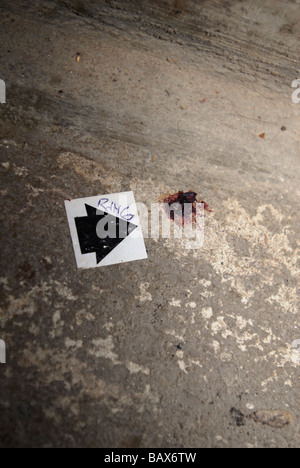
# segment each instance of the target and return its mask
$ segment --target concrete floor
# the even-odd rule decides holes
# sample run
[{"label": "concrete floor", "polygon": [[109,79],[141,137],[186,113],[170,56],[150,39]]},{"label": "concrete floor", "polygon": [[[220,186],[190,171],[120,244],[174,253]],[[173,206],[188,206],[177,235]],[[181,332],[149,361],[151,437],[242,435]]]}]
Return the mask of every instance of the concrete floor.
[{"label": "concrete floor", "polygon": [[[1,244],[1,291],[0,338],[6,341],[7,363],[0,370],[0,447],[299,447],[299,359],[295,359],[294,341],[300,339],[299,318],[299,180],[300,104],[293,104],[291,82],[299,77],[300,1],[267,0],[263,2],[242,0],[182,1],[40,1],[2,0],[0,6],[0,76],[7,84],[7,104],[0,104]],[[183,241],[146,239],[149,260],[81,272],[76,267],[63,200],[133,190],[137,201],[150,205],[165,193],[192,189],[214,209],[205,218],[205,244],[201,250],[186,250]],[[273,417],[269,413],[251,417],[256,411],[281,411]]]}]

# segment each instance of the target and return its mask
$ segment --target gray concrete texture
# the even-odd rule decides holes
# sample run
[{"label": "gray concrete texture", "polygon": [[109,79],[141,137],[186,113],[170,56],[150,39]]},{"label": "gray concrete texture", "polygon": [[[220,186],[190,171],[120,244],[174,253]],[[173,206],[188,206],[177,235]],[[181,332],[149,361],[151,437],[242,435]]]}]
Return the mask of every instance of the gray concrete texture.
[{"label": "gray concrete texture", "polygon": [[[300,77],[299,62],[300,10],[299,1],[267,0],[263,2],[242,0],[182,1],[0,1],[1,75],[7,86],[7,104],[0,104],[1,244],[1,289],[0,338],[6,342],[7,364],[0,366],[0,447],[299,447],[299,364],[293,344],[299,337],[299,180],[300,104],[293,104],[291,82]],[[214,211],[205,215],[205,243],[201,250],[186,250],[184,240],[146,239],[149,260],[84,271],[76,268],[63,200],[127,191],[133,190],[136,200],[149,206],[166,193],[194,190]]]}]

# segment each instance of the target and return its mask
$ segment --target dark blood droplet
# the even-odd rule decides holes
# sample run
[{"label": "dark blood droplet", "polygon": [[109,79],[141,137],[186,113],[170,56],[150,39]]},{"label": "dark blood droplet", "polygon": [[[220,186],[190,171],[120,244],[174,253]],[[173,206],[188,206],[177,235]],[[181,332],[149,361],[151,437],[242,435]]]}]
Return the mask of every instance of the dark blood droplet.
[{"label": "dark blood droplet", "polygon": [[168,206],[168,207],[172,207],[172,210],[167,208],[167,213],[171,220],[175,220],[175,214],[182,218],[182,224],[184,224],[184,213],[185,205],[188,204],[192,206],[192,216],[194,220],[197,213],[197,209],[196,204],[200,203],[204,204],[204,208],[206,211],[213,212],[209,208],[208,204],[202,200],[201,202],[197,200],[197,193],[193,191],[186,192],[180,191],[176,193],[168,196],[163,200],[164,204]]}]

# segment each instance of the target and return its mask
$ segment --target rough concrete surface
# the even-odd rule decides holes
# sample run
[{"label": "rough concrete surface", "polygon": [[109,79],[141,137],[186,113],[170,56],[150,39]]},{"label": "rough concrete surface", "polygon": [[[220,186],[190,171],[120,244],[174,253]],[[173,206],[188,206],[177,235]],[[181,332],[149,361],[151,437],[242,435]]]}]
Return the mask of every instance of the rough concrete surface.
[{"label": "rough concrete surface", "polygon": [[[0,338],[6,342],[7,364],[0,367],[0,447],[299,447],[299,359],[292,343],[300,339],[299,318],[299,182],[300,104],[293,104],[291,82],[299,77],[300,1],[267,0],[263,2],[242,0],[182,1],[45,1],[0,0],[0,77],[7,85],[7,104],[0,104],[1,244],[1,289]],[[205,243],[201,250],[187,250],[183,240],[146,239],[149,260],[85,271],[77,270],[63,200],[129,190],[134,192],[136,200],[149,206],[165,193],[193,190],[213,208],[205,217]]]}]

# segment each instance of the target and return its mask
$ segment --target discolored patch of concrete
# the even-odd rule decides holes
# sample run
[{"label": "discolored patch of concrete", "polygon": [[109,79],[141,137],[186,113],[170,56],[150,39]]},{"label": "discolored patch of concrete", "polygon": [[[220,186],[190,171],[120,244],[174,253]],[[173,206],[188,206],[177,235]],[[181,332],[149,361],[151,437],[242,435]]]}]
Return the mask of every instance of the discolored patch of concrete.
[{"label": "discolored patch of concrete", "polygon": [[267,425],[276,429],[281,429],[288,425],[292,424],[294,420],[292,415],[288,411],[277,410],[275,411],[258,411],[252,414],[251,417],[254,421]]}]

